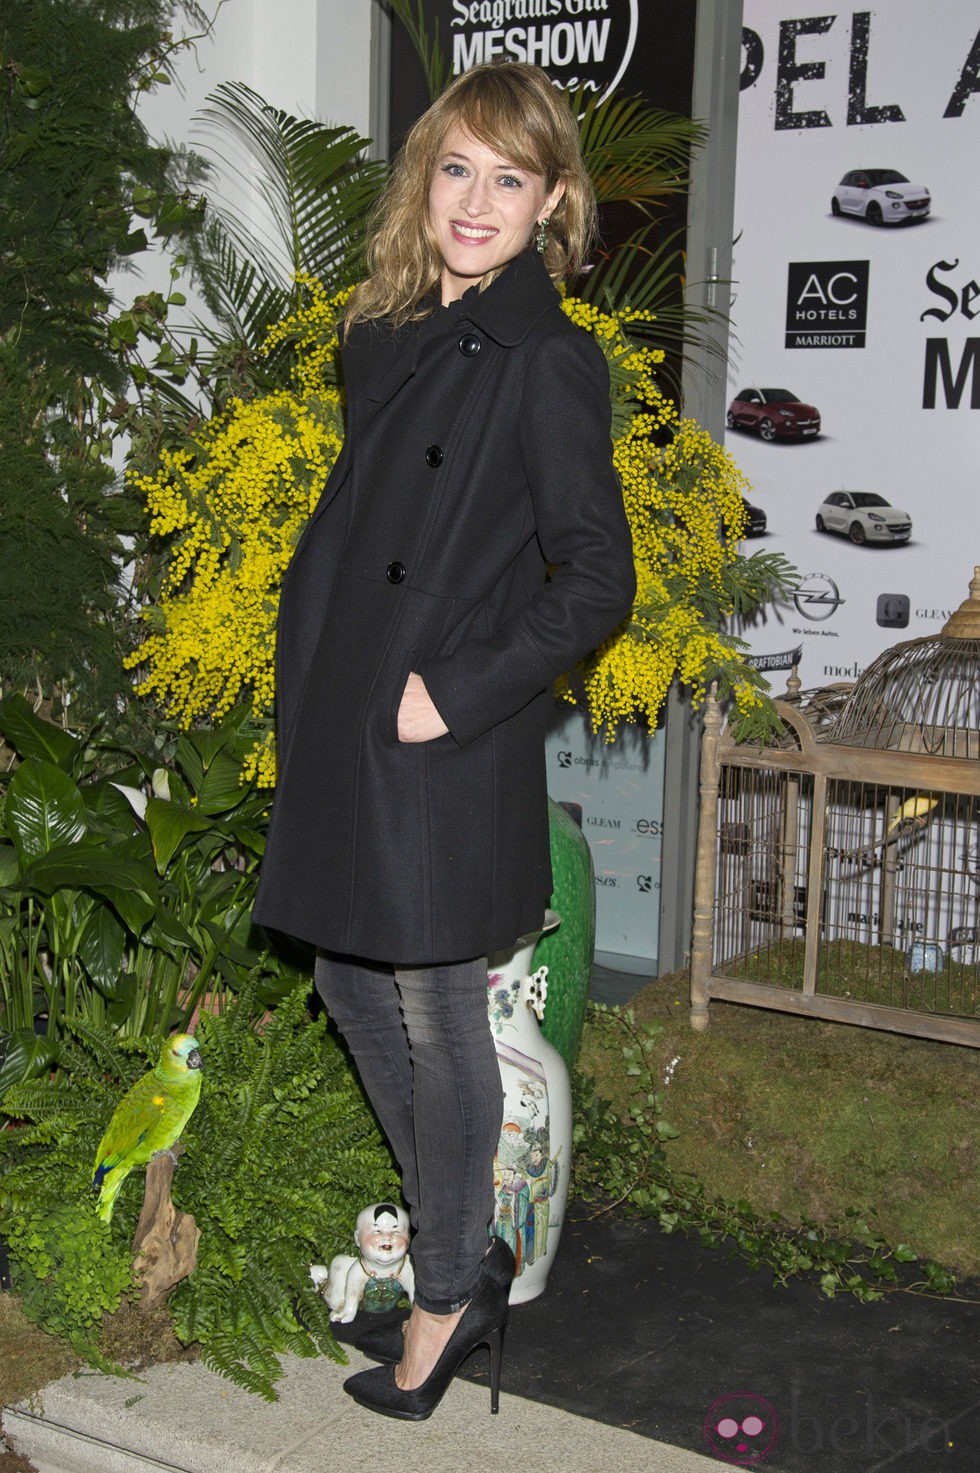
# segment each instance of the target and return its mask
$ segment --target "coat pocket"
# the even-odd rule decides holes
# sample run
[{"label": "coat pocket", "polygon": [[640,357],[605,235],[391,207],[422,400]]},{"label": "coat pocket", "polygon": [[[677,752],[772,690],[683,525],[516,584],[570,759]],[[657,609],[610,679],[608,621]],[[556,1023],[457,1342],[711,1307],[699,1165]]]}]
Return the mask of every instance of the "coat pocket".
[{"label": "coat pocket", "polygon": [[386,735],[399,747],[410,746],[415,744],[402,742],[398,734],[398,714],[408,677],[416,668],[418,661],[418,651],[414,648],[404,656],[397,666],[394,683],[394,689],[389,706],[386,724]]}]

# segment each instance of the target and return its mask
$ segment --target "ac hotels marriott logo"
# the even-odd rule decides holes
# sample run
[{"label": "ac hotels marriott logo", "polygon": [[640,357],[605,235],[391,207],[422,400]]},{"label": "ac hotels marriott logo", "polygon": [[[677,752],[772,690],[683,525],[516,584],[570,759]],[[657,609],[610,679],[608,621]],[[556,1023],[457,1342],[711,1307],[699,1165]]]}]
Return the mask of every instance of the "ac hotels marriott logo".
[{"label": "ac hotels marriott logo", "polygon": [[785,348],[864,348],[866,340],[869,268],[869,261],[846,261],[842,262],[798,262],[789,264],[788,275]]}]

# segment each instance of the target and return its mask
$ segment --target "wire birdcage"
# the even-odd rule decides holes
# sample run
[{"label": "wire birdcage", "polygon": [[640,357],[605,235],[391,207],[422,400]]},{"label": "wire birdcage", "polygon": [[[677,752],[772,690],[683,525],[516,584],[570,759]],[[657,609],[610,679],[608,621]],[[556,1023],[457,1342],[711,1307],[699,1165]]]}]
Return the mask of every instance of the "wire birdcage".
[{"label": "wire birdcage", "polygon": [[691,978],[691,1025],[704,1029],[712,997],[980,1046],[980,567],[968,598],[937,636],[901,643],[878,658],[853,686],[801,692],[795,673],[779,709],[784,732],[765,749],[734,744],[714,700],[707,705],[702,760],[702,798]]},{"label": "wire birdcage", "polygon": [[980,755],[980,568],[976,568],[969,596],[937,635],[903,642],[882,653],[859,679],[835,719],[818,739],[847,745],[977,760]]}]

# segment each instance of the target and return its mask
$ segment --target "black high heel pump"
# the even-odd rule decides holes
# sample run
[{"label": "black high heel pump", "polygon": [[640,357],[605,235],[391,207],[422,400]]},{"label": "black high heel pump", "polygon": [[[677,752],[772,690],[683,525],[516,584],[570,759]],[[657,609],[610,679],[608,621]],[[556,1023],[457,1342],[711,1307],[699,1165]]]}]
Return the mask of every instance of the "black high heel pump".
[{"label": "black high heel pump", "polygon": [[500,1287],[509,1290],[516,1273],[516,1258],[510,1246],[499,1236],[493,1235],[482,1265],[484,1274]]},{"label": "black high heel pump", "polygon": [[395,1381],[393,1365],[380,1365],[354,1375],[344,1383],[344,1390],[361,1405],[380,1414],[403,1420],[420,1421],[431,1416],[466,1357],[480,1345],[487,1344],[490,1354],[491,1413],[499,1412],[499,1387],[502,1356],[502,1339],[508,1312],[506,1289],[485,1273],[479,1286],[463,1313],[433,1370],[422,1385],[410,1390],[402,1390]]},{"label": "black high heel pump", "polygon": [[[401,1319],[369,1329],[356,1343],[357,1349],[370,1359],[387,1364],[397,1364],[404,1354],[404,1327],[407,1319]],[[482,1264],[483,1274],[508,1292],[516,1271],[516,1262],[513,1252],[503,1239],[494,1236]]]},{"label": "black high heel pump", "polygon": [[404,1350],[404,1328],[408,1317],[369,1329],[355,1344],[357,1349],[370,1359],[387,1364],[396,1364],[401,1360]]}]

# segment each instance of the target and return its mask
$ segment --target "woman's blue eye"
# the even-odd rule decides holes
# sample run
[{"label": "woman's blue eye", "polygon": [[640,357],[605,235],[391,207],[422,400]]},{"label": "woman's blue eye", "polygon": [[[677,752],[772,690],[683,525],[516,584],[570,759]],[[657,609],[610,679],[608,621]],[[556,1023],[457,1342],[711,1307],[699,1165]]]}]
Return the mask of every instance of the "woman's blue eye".
[{"label": "woman's blue eye", "polygon": [[[464,178],[468,177],[467,167],[457,161],[449,161],[441,166],[441,171],[451,178]],[[510,189],[521,189],[523,185],[523,180],[513,175],[507,174],[500,177],[499,182],[501,186]]]}]

